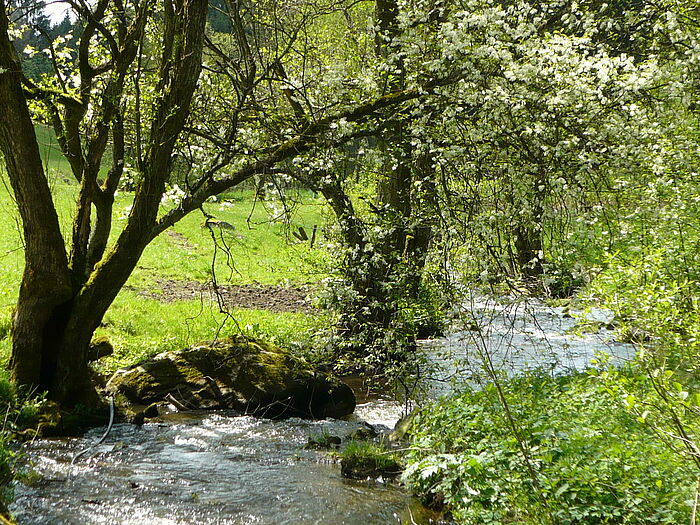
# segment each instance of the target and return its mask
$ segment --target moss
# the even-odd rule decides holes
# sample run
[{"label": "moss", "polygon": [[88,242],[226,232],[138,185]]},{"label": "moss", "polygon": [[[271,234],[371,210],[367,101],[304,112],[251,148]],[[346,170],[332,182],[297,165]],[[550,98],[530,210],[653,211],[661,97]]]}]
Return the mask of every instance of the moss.
[{"label": "moss", "polygon": [[327,450],[339,447],[342,441],[339,436],[332,435],[325,431],[323,433],[316,435],[310,437],[303,449],[320,450]]},{"label": "moss", "polygon": [[89,361],[96,361],[101,358],[106,357],[114,353],[114,348],[110,341],[108,337],[104,336],[99,336],[94,338],[90,344],[89,353]]},{"label": "moss", "polygon": [[102,405],[95,408],[87,408],[78,404],[71,410],[63,410],[54,401],[43,401],[37,405],[28,404],[22,408],[18,417],[14,434],[19,439],[32,439],[37,436],[69,436],[81,434],[88,428],[103,425],[107,422],[108,412],[106,405]]}]

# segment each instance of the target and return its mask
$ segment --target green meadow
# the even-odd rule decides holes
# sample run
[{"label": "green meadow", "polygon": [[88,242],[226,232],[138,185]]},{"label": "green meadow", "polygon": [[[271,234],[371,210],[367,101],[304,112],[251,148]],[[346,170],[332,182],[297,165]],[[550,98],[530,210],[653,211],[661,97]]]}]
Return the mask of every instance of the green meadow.
[{"label": "green meadow", "polygon": [[[249,187],[223,195],[204,206],[206,213],[216,218],[212,229],[205,225],[207,217],[200,213],[192,214],[154,240],[144,253],[138,266],[110,309],[96,335],[108,337],[115,349],[115,354],[99,361],[98,369],[105,373],[161,352],[240,332],[265,338],[292,348],[309,348],[315,334],[326,327],[329,321],[323,313],[276,312],[232,307],[221,313],[219,306],[206,295],[199,299],[187,299],[165,302],[142,296],[143,292],[157,294],[172,281],[207,284],[215,277],[219,285],[264,285],[287,286],[312,285],[327,275],[322,238],[325,219],[322,199],[304,190],[287,192],[285,204],[274,196],[264,202],[257,199],[254,190]],[[0,190],[0,357],[3,364],[9,359],[11,347],[9,335],[12,310],[16,300],[24,264],[20,223],[6,176],[2,176]],[[49,129],[37,126],[37,134],[64,236],[69,237],[78,184],[72,177],[67,163],[61,155]],[[114,207],[113,242],[119,233],[133,198],[131,192],[118,192]],[[310,234],[316,225],[318,233],[316,246],[300,241],[291,232],[301,227]],[[175,204],[163,203],[163,213]]]}]

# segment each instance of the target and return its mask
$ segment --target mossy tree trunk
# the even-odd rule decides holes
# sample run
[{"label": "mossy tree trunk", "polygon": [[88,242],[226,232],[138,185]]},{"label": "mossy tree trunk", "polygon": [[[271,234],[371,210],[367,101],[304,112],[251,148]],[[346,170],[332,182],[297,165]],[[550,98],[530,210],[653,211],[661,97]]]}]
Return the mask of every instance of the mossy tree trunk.
[{"label": "mossy tree trunk", "polygon": [[68,268],[68,259],[48,184],[45,177],[31,119],[20,81],[19,63],[7,35],[9,21],[5,13],[4,0],[0,0],[0,127],[0,140],[6,168],[22,222],[25,248],[25,267],[14,320],[13,338],[14,348],[21,349],[21,353],[14,351],[11,362],[13,380],[20,384],[38,386],[42,383],[40,379],[44,374],[44,357],[51,352],[46,348],[55,320],[55,310],[71,298],[71,280]]},{"label": "mossy tree trunk", "polygon": [[[419,204],[425,204],[424,196],[416,194],[415,185],[416,181],[426,181],[420,192],[430,191],[432,163],[429,156],[417,152],[412,140],[410,116],[398,112],[377,137],[377,146],[383,154],[383,164],[377,180],[376,215],[381,218],[384,227],[389,233],[380,240],[368,254],[364,242],[347,243],[358,248],[352,251],[359,260],[349,262],[346,276],[362,301],[347,319],[341,321],[341,328],[349,333],[367,331],[362,338],[370,344],[386,340],[387,330],[393,329],[401,336],[392,338],[399,348],[391,358],[403,359],[402,352],[414,348],[416,334],[407,326],[398,326],[401,307],[418,301],[421,280],[431,236],[431,226]],[[375,39],[375,54],[388,65],[382,82],[386,92],[400,92],[405,89],[406,67],[396,40],[400,35],[398,2],[394,0],[376,0],[375,5],[375,17],[378,30]],[[360,237],[356,232],[349,237]],[[361,318],[358,324],[358,311]]]}]

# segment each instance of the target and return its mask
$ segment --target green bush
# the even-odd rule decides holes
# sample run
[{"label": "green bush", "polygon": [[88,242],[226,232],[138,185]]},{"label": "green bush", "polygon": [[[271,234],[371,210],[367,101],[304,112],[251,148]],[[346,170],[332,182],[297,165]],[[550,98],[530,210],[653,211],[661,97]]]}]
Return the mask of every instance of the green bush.
[{"label": "green bush", "polygon": [[471,524],[532,523],[581,524],[616,523],[688,523],[690,510],[686,502],[692,498],[696,477],[690,464],[671,452],[650,428],[623,407],[606,386],[593,376],[581,375],[554,379],[544,376],[531,375],[507,381],[502,388],[516,426],[517,438],[493,385],[479,392],[469,392],[423,409],[415,422],[403,480],[413,491],[433,500],[442,498],[459,523]]}]

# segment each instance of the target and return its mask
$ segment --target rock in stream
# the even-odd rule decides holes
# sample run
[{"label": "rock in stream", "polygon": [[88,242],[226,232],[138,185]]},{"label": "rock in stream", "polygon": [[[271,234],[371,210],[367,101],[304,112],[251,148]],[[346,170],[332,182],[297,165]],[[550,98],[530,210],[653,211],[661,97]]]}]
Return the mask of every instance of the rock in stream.
[{"label": "rock in stream", "polygon": [[173,352],[165,352],[139,364],[117,371],[107,384],[107,390],[114,395],[121,409],[134,418],[152,403],[168,401],[187,409],[233,409],[242,413],[274,419],[290,417],[298,417],[314,419],[340,418],[352,413],[355,407],[355,397],[350,387],[339,381],[316,371],[288,351],[266,342],[240,335],[221,341],[212,342]]}]

